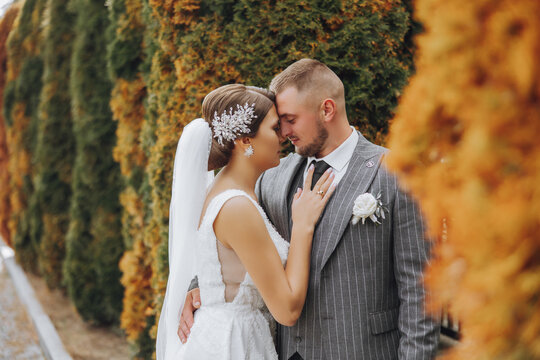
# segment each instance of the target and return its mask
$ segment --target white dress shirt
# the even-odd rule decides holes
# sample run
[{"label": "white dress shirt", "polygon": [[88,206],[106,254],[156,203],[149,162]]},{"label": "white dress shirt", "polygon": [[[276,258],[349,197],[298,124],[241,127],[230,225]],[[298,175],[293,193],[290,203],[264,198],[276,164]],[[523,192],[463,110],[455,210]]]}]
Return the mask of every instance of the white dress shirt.
[{"label": "white dress shirt", "polygon": [[[343,177],[347,170],[351,158],[358,142],[359,137],[357,132],[351,125],[352,132],[350,136],[339,146],[329,154],[323,158],[307,157],[307,164],[309,165],[313,160],[318,161],[323,160],[333,169],[335,176],[333,184],[337,185]],[[306,167],[304,173],[304,181],[308,170],[309,166]]]}]

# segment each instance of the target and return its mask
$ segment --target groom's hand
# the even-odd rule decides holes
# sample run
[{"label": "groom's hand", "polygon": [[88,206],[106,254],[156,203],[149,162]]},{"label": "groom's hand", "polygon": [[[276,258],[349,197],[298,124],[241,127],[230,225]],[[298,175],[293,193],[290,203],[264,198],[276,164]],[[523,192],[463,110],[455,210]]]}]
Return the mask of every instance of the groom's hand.
[{"label": "groom's hand", "polygon": [[201,303],[200,298],[200,292],[199,288],[196,288],[190,291],[189,291],[186,297],[180,320],[180,321],[177,333],[182,343],[186,342],[190,332],[190,330],[193,325],[194,319],[193,315],[195,311],[199,308]]}]

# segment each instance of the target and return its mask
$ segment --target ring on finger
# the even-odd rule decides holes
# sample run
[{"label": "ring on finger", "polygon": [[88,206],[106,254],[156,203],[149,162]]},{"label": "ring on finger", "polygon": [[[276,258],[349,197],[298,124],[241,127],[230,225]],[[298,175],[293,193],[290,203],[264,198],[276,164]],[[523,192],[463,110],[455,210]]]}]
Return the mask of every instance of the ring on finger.
[{"label": "ring on finger", "polygon": [[324,191],[320,190],[316,192],[317,195],[321,195],[321,197],[324,196]]}]

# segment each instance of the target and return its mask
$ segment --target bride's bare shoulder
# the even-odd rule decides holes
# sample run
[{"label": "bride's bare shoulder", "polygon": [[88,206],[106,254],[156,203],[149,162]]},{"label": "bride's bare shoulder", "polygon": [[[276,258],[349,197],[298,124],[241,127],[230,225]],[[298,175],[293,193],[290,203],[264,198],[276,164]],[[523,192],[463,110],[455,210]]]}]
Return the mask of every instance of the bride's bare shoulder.
[{"label": "bride's bare shoulder", "polygon": [[222,216],[230,221],[244,221],[243,219],[259,216],[260,215],[254,203],[249,199],[247,194],[240,194],[227,199],[224,203],[219,213],[218,212],[218,217]]},{"label": "bride's bare shoulder", "polygon": [[251,200],[245,196],[233,196],[224,203],[217,216],[214,223],[214,229],[219,239],[220,235],[226,243],[229,243],[228,239],[232,238],[237,239],[243,235],[259,233],[266,229],[263,219],[255,204]]}]

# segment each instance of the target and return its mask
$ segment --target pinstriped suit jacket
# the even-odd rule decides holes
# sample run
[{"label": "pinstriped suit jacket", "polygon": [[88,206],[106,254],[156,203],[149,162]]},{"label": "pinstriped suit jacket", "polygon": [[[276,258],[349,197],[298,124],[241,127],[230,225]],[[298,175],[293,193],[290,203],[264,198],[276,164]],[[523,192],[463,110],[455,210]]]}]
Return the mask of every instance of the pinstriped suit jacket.
[{"label": "pinstriped suit jacket", "polygon": [[[429,243],[425,241],[423,224],[417,206],[398,186],[397,180],[380,165],[386,149],[370,143],[359,133],[359,140],[346,172],[328,203],[314,234],[308,294],[302,314],[294,327],[279,327],[278,350],[281,359],[287,359],[297,351],[305,360],[318,359],[403,359],[418,360],[435,358],[440,325],[423,314],[424,291],[421,282],[422,271],[429,254]],[[278,231],[286,239],[290,239],[289,217],[287,206],[287,193],[296,172],[304,161],[298,154],[289,154],[278,167],[266,171],[259,180],[256,191],[261,204]],[[350,224],[354,200],[364,192],[382,193],[382,201],[390,211],[379,226],[370,220],[354,225]]]}]

